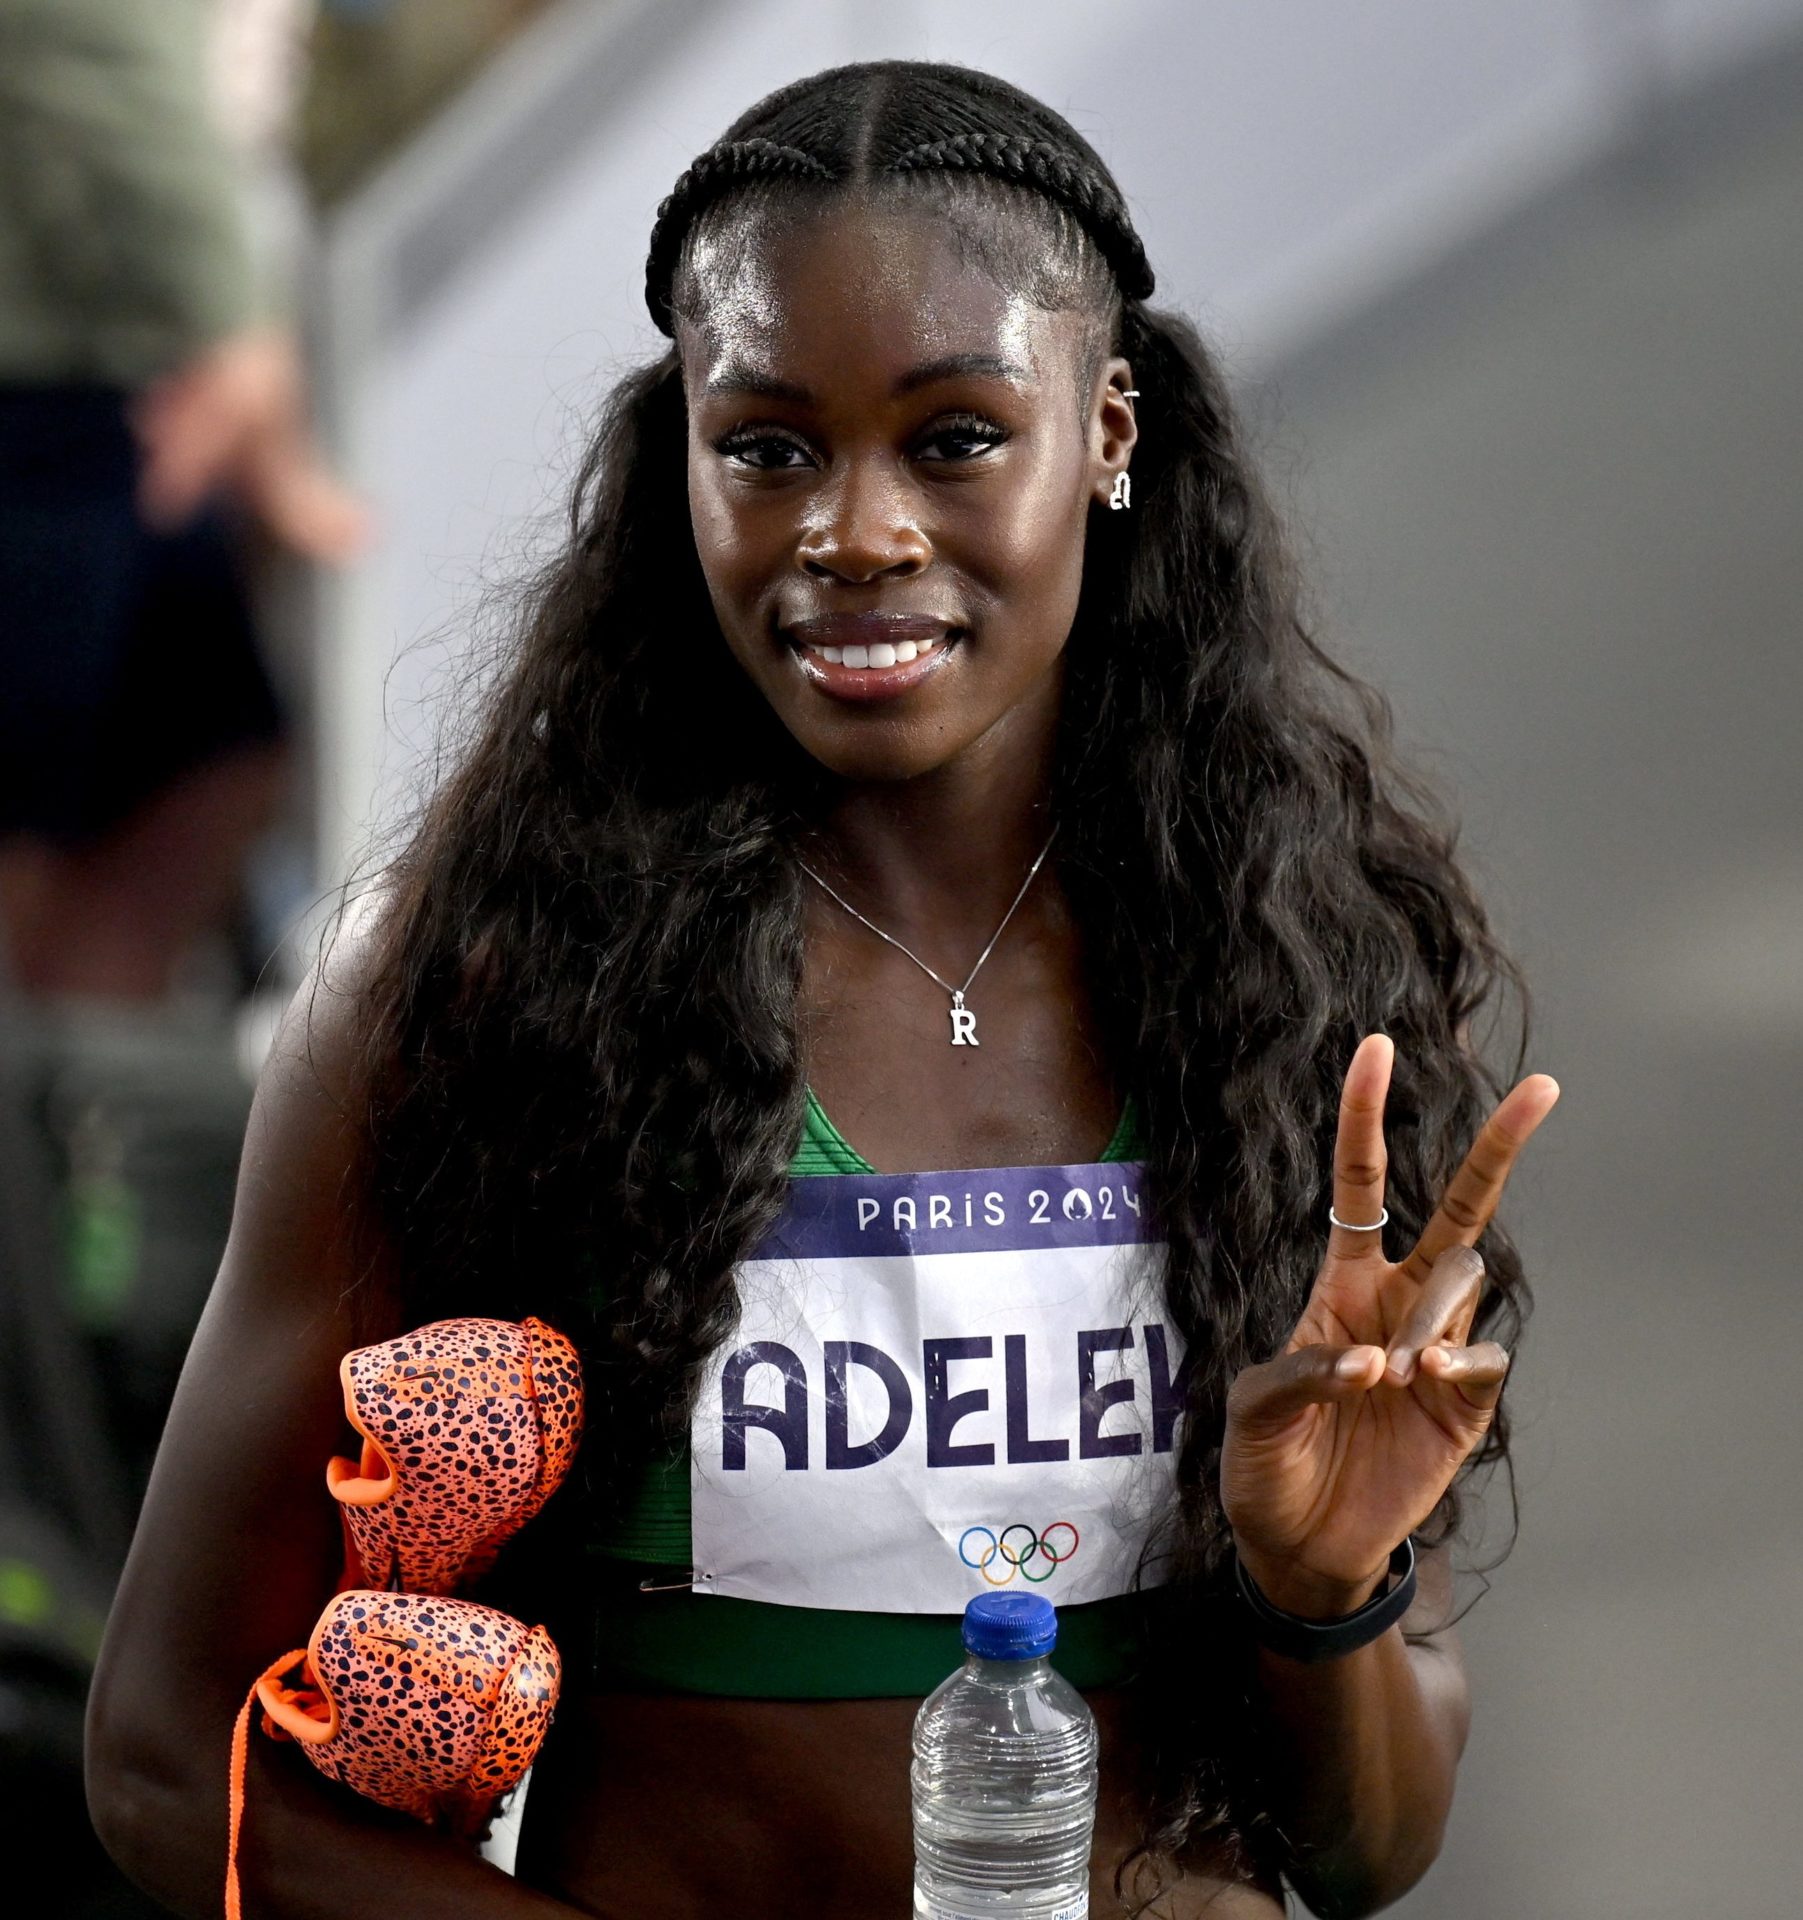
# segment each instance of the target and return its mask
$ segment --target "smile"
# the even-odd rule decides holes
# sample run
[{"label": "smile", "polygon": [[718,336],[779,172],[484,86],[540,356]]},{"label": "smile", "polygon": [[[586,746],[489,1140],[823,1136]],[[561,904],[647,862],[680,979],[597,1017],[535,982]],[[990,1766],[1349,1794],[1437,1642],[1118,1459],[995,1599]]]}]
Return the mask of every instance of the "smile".
[{"label": "smile", "polygon": [[883,700],[912,689],[941,668],[958,641],[949,635],[946,639],[906,640],[839,647],[805,642],[792,648],[803,672],[814,685],[832,696],[853,701]]}]

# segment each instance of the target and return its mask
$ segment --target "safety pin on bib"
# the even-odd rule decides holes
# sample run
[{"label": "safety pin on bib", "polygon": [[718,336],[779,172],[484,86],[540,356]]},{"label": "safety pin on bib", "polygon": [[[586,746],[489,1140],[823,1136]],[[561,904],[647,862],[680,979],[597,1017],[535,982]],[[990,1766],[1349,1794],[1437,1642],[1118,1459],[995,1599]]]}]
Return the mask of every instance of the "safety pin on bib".
[{"label": "safety pin on bib", "polygon": [[714,1573],[691,1569],[688,1578],[669,1582],[641,1581],[638,1588],[641,1593],[648,1593],[689,1589],[697,1585],[711,1582],[715,1577]]}]

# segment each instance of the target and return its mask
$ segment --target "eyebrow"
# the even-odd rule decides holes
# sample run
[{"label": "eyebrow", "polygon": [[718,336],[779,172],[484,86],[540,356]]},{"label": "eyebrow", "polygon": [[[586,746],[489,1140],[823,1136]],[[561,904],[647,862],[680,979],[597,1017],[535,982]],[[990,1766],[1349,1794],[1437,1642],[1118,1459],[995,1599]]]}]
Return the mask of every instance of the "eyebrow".
[{"label": "eyebrow", "polygon": [[[939,380],[961,376],[984,376],[1023,386],[1036,384],[1031,370],[1000,355],[980,350],[947,356],[909,368],[896,382],[892,392],[898,397]],[[728,360],[709,377],[703,389],[705,395],[734,392],[787,401],[800,405],[813,405],[814,397],[810,390],[743,362]]]}]

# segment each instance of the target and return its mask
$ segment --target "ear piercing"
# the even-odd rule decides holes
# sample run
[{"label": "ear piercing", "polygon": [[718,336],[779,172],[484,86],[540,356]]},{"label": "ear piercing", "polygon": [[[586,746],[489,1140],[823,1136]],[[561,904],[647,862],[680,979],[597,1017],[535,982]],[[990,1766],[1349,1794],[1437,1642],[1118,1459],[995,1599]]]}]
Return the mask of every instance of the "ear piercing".
[{"label": "ear piercing", "polygon": [[[1123,470],[1115,475],[1109,502],[1111,510],[1130,508],[1130,484],[1127,472]],[[1136,389],[1122,389],[1123,397],[1138,398],[1140,390]]]}]

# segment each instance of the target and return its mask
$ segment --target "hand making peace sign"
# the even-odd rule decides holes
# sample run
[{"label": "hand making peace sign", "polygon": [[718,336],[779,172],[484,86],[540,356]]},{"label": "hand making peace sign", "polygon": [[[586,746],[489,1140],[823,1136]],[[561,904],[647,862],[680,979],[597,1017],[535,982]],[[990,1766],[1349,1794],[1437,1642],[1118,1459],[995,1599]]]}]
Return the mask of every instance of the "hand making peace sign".
[{"label": "hand making peace sign", "polygon": [[[1393,1549],[1427,1517],[1491,1422],[1510,1356],[1496,1343],[1466,1344],[1479,1301],[1484,1265],[1472,1247],[1494,1212],[1516,1156],[1559,1097],[1551,1077],[1533,1074],[1515,1086],[1492,1112],[1413,1249],[1397,1264],[1385,1260],[1379,1232],[1334,1226],[1308,1302],[1281,1356],[1241,1371],[1228,1396],[1221,1492],[1242,1564],[1275,1605],[1313,1618],[1348,1612],[1378,1589]],[[1376,1222],[1383,1205],[1386,1156],[1382,1119],[1395,1051],[1388,1037],[1374,1034],[1361,1041],[1344,1080],[1334,1158],[1333,1210],[1342,1222]]]}]

